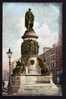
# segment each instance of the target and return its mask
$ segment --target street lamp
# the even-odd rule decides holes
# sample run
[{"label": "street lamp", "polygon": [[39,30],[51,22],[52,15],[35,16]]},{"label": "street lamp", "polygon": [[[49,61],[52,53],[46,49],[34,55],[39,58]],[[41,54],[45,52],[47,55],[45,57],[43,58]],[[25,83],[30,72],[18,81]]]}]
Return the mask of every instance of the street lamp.
[{"label": "street lamp", "polygon": [[9,60],[9,87],[11,83],[11,59],[12,53],[10,47],[7,53]]}]

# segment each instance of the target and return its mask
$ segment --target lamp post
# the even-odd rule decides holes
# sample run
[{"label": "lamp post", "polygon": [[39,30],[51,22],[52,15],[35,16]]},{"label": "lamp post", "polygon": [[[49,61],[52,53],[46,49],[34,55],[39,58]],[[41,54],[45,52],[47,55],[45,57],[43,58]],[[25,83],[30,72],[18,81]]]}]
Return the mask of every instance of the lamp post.
[{"label": "lamp post", "polygon": [[10,47],[7,53],[9,60],[9,87],[11,83],[11,59],[12,53]]}]

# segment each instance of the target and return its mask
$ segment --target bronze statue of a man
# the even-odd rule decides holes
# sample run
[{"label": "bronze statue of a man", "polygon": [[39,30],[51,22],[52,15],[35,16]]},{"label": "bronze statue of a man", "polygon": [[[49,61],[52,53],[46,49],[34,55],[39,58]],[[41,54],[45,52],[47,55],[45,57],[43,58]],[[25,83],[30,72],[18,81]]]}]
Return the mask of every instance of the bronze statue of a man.
[{"label": "bronze statue of a man", "polygon": [[27,29],[27,31],[32,31],[33,29],[34,19],[34,15],[32,13],[30,7],[29,10],[26,12],[25,17],[25,26]]}]

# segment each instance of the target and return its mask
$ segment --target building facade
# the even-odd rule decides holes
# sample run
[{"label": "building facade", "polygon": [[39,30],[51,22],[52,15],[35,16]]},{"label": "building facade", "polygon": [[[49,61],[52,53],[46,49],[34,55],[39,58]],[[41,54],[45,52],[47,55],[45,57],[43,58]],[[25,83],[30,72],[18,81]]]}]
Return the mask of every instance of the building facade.
[{"label": "building facade", "polygon": [[63,64],[62,60],[63,62],[62,55],[62,48],[61,44],[57,44],[59,45],[54,45],[52,46],[54,47],[50,48],[45,47],[44,50],[43,54],[40,55],[40,58],[44,61],[45,61],[49,68],[50,72],[52,72],[53,76],[53,80],[56,84],[57,82],[57,77],[62,73],[63,69]]}]

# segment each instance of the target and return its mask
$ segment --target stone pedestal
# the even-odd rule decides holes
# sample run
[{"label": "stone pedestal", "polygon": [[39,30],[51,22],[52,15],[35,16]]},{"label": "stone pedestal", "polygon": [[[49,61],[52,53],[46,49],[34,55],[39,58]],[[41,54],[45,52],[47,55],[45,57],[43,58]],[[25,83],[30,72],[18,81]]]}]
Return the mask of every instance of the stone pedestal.
[{"label": "stone pedestal", "polygon": [[30,32],[26,31],[22,37],[23,39],[23,41],[21,45],[21,59],[22,65],[24,63],[26,67],[27,61],[31,56],[36,55],[34,56],[38,55],[39,46],[37,40],[38,37],[37,36],[35,32],[33,31],[28,31]]},{"label": "stone pedestal", "polygon": [[[52,76],[51,75],[49,76],[27,76],[24,75],[20,76],[20,87],[17,94],[20,95],[33,95],[31,96],[36,95],[56,95],[60,92],[59,91],[58,87],[54,84],[52,80]],[[34,80],[32,80],[33,78]],[[32,78],[32,79],[31,80],[31,78]],[[36,78],[37,79],[35,79],[35,78]],[[32,83],[32,81],[33,81],[33,82]],[[40,82],[39,83],[39,81],[40,81]],[[45,81],[46,81],[46,82],[45,83]]]}]

